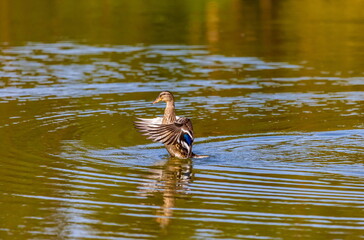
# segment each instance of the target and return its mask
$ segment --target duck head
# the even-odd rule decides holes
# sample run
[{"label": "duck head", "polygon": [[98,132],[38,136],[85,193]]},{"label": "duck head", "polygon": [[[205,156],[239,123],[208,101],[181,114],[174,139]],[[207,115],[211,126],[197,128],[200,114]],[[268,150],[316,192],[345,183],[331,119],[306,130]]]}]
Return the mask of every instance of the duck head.
[{"label": "duck head", "polygon": [[158,97],[157,97],[153,103],[153,104],[157,103],[161,101],[163,101],[167,103],[170,102],[174,102],[174,98],[172,93],[168,91],[164,91],[160,93]]}]

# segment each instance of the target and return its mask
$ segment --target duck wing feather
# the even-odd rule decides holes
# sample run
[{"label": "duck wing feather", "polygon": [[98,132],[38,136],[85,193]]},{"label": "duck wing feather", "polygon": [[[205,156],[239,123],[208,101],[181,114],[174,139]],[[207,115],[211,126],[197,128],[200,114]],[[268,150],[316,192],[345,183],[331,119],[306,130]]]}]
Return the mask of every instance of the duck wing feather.
[{"label": "duck wing feather", "polygon": [[193,139],[194,141],[193,135],[193,131],[192,122],[187,118],[183,117],[179,117],[174,123],[170,124],[162,124],[156,121],[151,121],[151,119],[143,119],[139,118],[138,120],[134,122],[135,127],[144,135],[148,136],[148,138],[156,142],[160,142],[169,145],[179,143],[181,144],[181,141],[187,141],[188,145],[192,145]]}]

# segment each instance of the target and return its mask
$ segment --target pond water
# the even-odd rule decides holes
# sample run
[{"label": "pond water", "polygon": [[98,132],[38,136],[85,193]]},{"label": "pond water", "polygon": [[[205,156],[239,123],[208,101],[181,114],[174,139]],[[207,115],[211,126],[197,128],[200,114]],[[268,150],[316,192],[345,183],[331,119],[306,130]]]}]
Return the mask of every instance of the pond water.
[{"label": "pond water", "polygon": [[[231,0],[175,1],[50,1],[0,0],[0,140],[0,239],[357,239],[364,238],[364,151],[363,143],[364,71],[362,64],[364,59],[363,2],[355,1],[349,6],[342,0],[331,3],[327,1],[262,0],[258,1]],[[149,142],[132,127],[136,117],[150,118],[162,115],[165,104],[150,104],[163,89],[175,93],[177,115],[190,117],[194,125],[196,139],[194,149],[197,154],[208,154],[209,158],[181,160],[169,157],[161,144]]]}]

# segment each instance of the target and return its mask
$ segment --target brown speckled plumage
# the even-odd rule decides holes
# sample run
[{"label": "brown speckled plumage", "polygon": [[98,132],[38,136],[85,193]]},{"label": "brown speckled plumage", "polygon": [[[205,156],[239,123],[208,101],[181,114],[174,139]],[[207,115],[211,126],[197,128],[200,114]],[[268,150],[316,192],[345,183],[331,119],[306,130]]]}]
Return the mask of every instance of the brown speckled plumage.
[{"label": "brown speckled plumage", "polygon": [[166,106],[163,118],[145,119],[138,119],[135,123],[136,128],[150,139],[154,141],[158,141],[164,144],[167,150],[171,156],[179,158],[188,158],[196,156],[196,155],[192,153],[193,135],[193,131],[192,122],[187,118],[181,117],[177,117],[175,113],[175,107],[173,94],[167,91],[165,91],[160,93],[156,100],[152,103],[156,103],[162,101],[166,102]]}]

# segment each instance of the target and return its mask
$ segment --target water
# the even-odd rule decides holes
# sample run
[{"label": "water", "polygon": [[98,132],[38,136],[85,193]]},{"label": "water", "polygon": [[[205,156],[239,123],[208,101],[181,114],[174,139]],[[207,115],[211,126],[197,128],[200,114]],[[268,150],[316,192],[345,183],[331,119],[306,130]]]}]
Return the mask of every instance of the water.
[{"label": "water", "polygon": [[[322,1],[223,1],[186,1],[149,3],[142,1],[123,2],[117,1],[41,1],[34,5],[27,1],[7,1],[1,2],[0,49],[0,221],[0,239],[294,239],[364,239],[364,223],[363,104],[364,73],[361,64],[363,58],[362,3],[356,2],[348,6],[342,0],[333,5]],[[196,137],[194,153],[211,155],[206,159],[179,160],[169,157],[161,144],[148,141],[133,128],[134,118],[162,116],[164,104],[151,104],[161,90],[171,90],[176,96],[177,115],[189,117],[193,121]],[[34,14],[23,12],[32,7]]]}]

